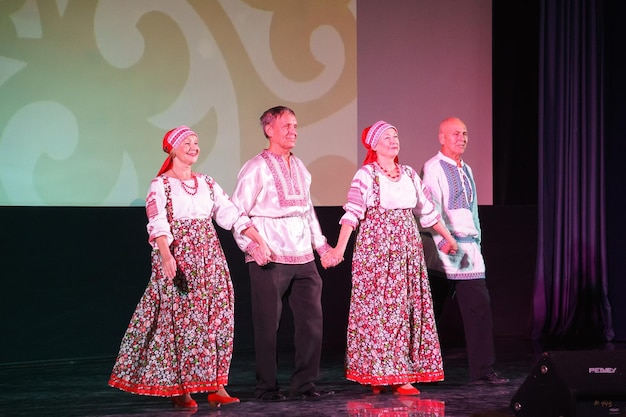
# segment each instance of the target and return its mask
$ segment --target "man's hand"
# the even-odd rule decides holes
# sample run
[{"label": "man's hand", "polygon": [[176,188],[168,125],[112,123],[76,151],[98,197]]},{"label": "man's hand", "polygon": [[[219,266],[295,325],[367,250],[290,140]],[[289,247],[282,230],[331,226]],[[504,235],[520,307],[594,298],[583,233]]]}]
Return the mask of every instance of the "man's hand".
[{"label": "man's hand", "polygon": [[259,266],[263,266],[268,264],[271,260],[272,254],[270,250],[264,241],[259,245],[252,251],[251,255],[255,261]]},{"label": "man's hand", "polygon": [[326,252],[321,256],[321,263],[324,269],[331,267],[333,267],[337,265],[343,261],[343,253],[339,253],[341,252],[334,247]]},{"label": "man's hand", "polygon": [[453,255],[457,253],[458,251],[458,246],[457,242],[454,240],[452,241],[446,241],[446,243],[442,246],[441,250],[446,254]]}]

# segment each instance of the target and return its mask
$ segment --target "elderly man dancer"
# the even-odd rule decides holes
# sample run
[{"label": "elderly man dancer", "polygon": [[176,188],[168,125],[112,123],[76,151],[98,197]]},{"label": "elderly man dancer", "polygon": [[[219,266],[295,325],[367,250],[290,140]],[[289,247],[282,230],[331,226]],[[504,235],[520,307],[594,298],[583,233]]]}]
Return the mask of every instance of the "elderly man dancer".
[{"label": "elderly man dancer", "polygon": [[269,146],[244,164],[240,171],[231,200],[248,215],[267,244],[271,252],[271,263],[260,268],[250,256],[256,246],[250,239],[235,232],[236,243],[246,254],[251,284],[257,383],[254,396],[263,401],[280,401],[287,398],[281,393],[277,377],[277,332],[282,312],[284,297],[288,300],[294,321],[295,368],[290,378],[289,391],[290,398],[317,399],[334,393],[317,389],[314,383],[319,371],[322,341],[322,308],[321,303],[322,281],[314,261],[314,250],[320,255],[324,266],[335,266],[340,260],[330,259],[327,253],[331,248],[321,230],[310,196],[311,175],[302,161],[292,153],[297,137],[297,121],[294,111],[284,106],[278,106],[266,110],[260,118],[264,134],[269,141]]},{"label": "elderly man dancer", "polygon": [[[494,370],[495,352],[490,298],[486,284],[485,264],[481,251],[481,232],[476,194],[476,188],[471,167],[462,160],[468,141],[468,134],[466,124],[456,117],[450,117],[441,122],[438,136],[441,147],[439,152],[425,163],[422,172],[423,181],[430,199],[442,215],[442,221],[458,242],[458,251],[454,254],[446,254],[439,249],[445,246],[445,238],[433,230],[424,237],[424,250],[430,278],[434,281],[443,277],[453,287],[462,316],[467,349],[470,381],[474,383],[502,384],[509,382]],[[441,306],[437,307],[435,298],[435,311],[441,311]]]}]

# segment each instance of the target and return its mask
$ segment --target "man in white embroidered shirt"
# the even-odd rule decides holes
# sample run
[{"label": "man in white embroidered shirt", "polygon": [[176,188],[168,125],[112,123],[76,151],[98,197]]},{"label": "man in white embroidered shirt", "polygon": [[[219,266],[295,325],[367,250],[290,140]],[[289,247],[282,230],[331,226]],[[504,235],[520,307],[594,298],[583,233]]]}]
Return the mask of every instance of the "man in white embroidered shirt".
[{"label": "man in white embroidered shirt", "polygon": [[333,265],[337,262],[329,262],[324,255],[331,248],[321,230],[310,196],[311,175],[302,161],[291,152],[295,145],[297,136],[297,121],[294,111],[284,106],[278,106],[266,110],[260,118],[264,134],[269,141],[269,147],[246,162],[240,170],[234,192],[231,197],[233,202],[249,216],[271,251],[271,263],[262,267],[256,267],[250,254],[254,249],[254,243],[246,237],[235,233],[237,244],[246,254],[250,277],[255,346],[257,383],[254,396],[263,401],[280,401],[287,398],[281,393],[277,377],[277,332],[283,307],[282,298],[287,295],[294,321],[295,368],[290,379],[289,393],[292,398],[317,399],[333,393],[332,391],[318,390],[314,383],[319,371],[322,341],[322,308],[321,303],[322,281],[314,260],[314,250],[321,256],[324,265]]},{"label": "man in white embroidered shirt", "polygon": [[433,300],[435,304],[435,314],[442,309],[436,302],[434,282],[442,278],[453,287],[462,317],[469,365],[469,377],[471,382],[498,384],[507,383],[508,379],[502,377],[494,370],[495,352],[490,298],[485,281],[485,265],[481,250],[481,233],[476,195],[476,188],[471,168],[462,159],[468,140],[467,126],[459,119],[451,116],[440,123],[438,136],[441,147],[439,152],[425,163],[422,172],[423,182],[427,189],[426,194],[441,214],[443,222],[458,242],[458,251],[454,254],[446,254],[439,250],[445,243],[445,239],[434,231],[430,234],[424,235],[424,251],[433,290]]}]

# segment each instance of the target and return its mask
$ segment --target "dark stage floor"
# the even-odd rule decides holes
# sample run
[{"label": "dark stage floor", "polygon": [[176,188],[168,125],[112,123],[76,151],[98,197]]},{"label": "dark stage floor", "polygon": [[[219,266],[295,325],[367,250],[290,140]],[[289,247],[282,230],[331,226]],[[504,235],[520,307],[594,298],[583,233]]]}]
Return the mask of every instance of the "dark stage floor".
[{"label": "dark stage floor", "polygon": [[[205,395],[194,394],[200,408],[194,413],[174,409],[168,399],[133,395],[106,386],[114,358],[104,358],[46,363],[0,364],[0,416],[181,416],[190,414],[224,416],[343,416],[366,417],[382,416],[393,417],[408,416],[431,417],[501,417],[514,415],[509,409],[509,402],[537,362],[543,350],[521,341],[499,341],[498,346],[498,370],[511,381],[504,385],[468,385],[464,349],[453,349],[444,351],[445,382],[429,385],[418,385],[422,395],[415,397],[402,397],[389,394],[373,395],[367,388],[348,381],[343,376],[343,359],[341,355],[330,355],[323,360],[318,387],[337,391],[334,396],[315,401],[295,400],[277,403],[263,403],[252,399],[254,380],[254,362],[251,354],[236,353],[232,363],[229,390],[231,394],[241,398],[241,403],[214,409],[209,408]],[[285,362],[281,364],[280,383],[286,385],[290,369],[289,353],[281,354]],[[626,349],[623,345],[613,349]]]}]

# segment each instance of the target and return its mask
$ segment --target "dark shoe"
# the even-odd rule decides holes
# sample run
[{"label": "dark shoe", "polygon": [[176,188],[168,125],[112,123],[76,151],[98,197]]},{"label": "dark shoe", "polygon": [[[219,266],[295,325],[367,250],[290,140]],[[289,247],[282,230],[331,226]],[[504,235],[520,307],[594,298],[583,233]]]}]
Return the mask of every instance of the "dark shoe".
[{"label": "dark shoe", "polygon": [[494,371],[472,382],[472,384],[504,384],[509,383],[509,379],[503,377],[496,372]]},{"label": "dark shoe", "polygon": [[319,390],[314,387],[308,390],[293,396],[294,399],[311,400],[318,400],[324,397],[334,395],[334,391],[330,390]]},{"label": "dark shoe", "polygon": [[259,400],[266,402],[278,402],[287,400],[287,398],[283,395],[278,392],[266,392],[259,397]]}]

